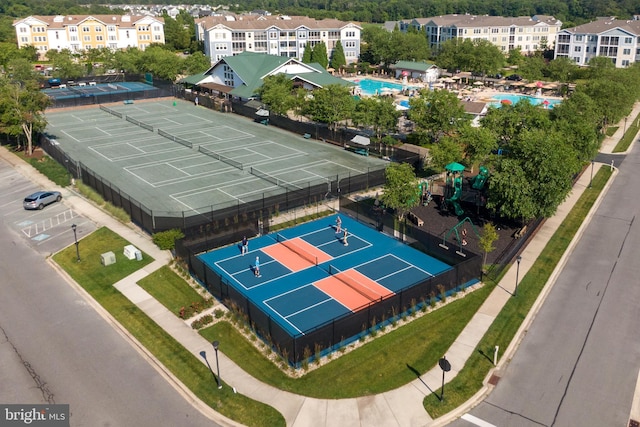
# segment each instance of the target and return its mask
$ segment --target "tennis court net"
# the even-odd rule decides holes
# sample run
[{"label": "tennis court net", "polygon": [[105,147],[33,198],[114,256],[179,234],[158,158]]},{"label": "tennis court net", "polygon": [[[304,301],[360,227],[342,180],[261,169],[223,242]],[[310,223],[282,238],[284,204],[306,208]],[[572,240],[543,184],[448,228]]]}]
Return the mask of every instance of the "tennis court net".
[{"label": "tennis court net", "polygon": [[142,122],[132,117],[127,115],[125,118],[127,121],[132,123],[143,128],[152,132],[154,130],[152,126]]},{"label": "tennis court net", "polygon": [[189,148],[193,148],[193,144],[190,142],[176,136],[170,134],[160,129],[157,129],[158,134],[172,141],[177,142]]},{"label": "tennis court net", "polygon": [[303,249],[294,243],[290,240],[278,233],[276,233],[276,240],[288,249],[301,257],[317,266],[318,264],[318,258],[314,255]]},{"label": "tennis court net", "polygon": [[123,117],[123,114],[102,105],[100,105],[100,109],[114,116],[121,118]]},{"label": "tennis court net", "polygon": [[253,167],[250,168],[250,173],[267,181],[278,186],[285,188],[290,191],[302,190],[302,188],[296,186],[288,182],[268,174],[257,169]]},{"label": "tennis court net", "polygon": [[200,146],[199,151],[206,155],[207,155],[216,159],[232,166],[238,169],[243,170],[243,166],[242,163],[238,162],[220,154],[207,149]]},{"label": "tennis court net", "polygon": [[375,291],[371,289],[367,286],[359,282],[341,271],[337,268],[332,265],[328,265],[328,270],[329,274],[338,280],[364,297],[371,301],[381,300],[382,296]]}]

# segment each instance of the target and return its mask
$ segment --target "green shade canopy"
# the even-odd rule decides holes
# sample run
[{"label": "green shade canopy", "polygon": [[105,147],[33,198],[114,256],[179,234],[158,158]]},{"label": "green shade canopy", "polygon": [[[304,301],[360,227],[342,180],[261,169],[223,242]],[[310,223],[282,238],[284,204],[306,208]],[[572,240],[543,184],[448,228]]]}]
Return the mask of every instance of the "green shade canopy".
[{"label": "green shade canopy", "polygon": [[447,171],[454,172],[463,172],[465,168],[464,166],[456,162],[454,162],[445,166],[445,168]]}]

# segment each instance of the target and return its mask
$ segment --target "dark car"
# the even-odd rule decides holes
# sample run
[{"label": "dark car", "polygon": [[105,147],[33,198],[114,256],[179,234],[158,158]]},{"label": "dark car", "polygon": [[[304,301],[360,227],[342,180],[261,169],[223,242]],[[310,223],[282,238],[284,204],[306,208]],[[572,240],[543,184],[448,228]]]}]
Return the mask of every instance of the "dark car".
[{"label": "dark car", "polygon": [[523,78],[519,75],[517,74],[513,74],[506,77],[507,80],[514,81],[521,81],[522,79]]},{"label": "dark car", "polygon": [[39,191],[28,196],[24,199],[23,204],[24,209],[43,209],[45,206],[55,202],[59,202],[62,198],[61,193],[57,191]]}]

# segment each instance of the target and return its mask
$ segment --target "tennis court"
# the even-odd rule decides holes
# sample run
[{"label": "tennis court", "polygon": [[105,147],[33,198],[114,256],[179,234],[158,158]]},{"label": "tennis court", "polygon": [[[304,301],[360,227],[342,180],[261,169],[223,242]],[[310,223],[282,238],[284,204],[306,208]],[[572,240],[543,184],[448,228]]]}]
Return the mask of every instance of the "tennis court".
[{"label": "tennis court", "polygon": [[46,131],[50,139],[72,159],[82,164],[154,212],[203,212],[253,201],[289,190],[303,189],[313,185],[326,184],[329,192],[329,182],[383,168],[388,164],[377,158],[359,156],[337,147],[306,139],[274,127],[261,125],[239,116],[212,111],[187,102],[170,100],[137,102],[130,104],[118,103],[71,111],[52,111],[45,114],[49,124]]},{"label": "tennis court", "polygon": [[[243,255],[239,244],[223,248],[198,256],[201,260],[217,273],[231,286],[278,324],[292,336],[297,336],[351,313],[360,311],[372,304],[391,298],[396,294],[452,268],[447,264],[414,249],[390,237],[341,214],[342,227],[348,230],[347,246],[344,242],[344,231],[336,232],[336,215],[249,240],[249,252]],[[256,256],[259,260],[259,277],[255,271]]]},{"label": "tennis court", "polygon": [[151,85],[139,82],[96,83],[92,82],[90,83],[81,83],[77,85],[62,85],[56,88],[43,89],[42,92],[47,95],[55,101],[65,99],[81,97],[96,97],[105,96],[113,94],[118,94],[151,91],[158,91],[158,88]]}]

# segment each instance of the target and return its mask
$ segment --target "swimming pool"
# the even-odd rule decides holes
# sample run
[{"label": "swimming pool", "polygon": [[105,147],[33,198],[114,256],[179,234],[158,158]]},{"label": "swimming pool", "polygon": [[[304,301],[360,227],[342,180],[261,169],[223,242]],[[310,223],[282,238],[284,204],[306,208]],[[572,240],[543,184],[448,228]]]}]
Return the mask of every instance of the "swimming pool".
[{"label": "swimming pool", "polygon": [[417,87],[408,86],[404,86],[401,84],[369,79],[355,80],[354,83],[357,83],[359,88],[362,95],[371,96],[378,95],[382,93],[384,89],[399,92],[405,89],[415,90]]},{"label": "swimming pool", "polygon": [[535,106],[539,105],[543,105],[547,108],[552,109],[556,105],[560,104],[563,100],[555,99],[550,99],[542,97],[536,97],[527,95],[511,94],[493,94],[491,100],[490,105],[494,107],[499,107],[504,104],[515,104],[523,100],[526,100]]}]

